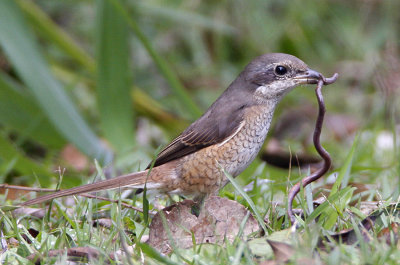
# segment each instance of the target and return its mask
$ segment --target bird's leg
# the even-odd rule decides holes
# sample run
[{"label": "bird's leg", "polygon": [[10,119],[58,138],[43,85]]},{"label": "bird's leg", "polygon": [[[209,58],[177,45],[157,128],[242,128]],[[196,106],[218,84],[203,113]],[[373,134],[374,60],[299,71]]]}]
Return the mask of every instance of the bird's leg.
[{"label": "bird's leg", "polygon": [[206,195],[202,194],[200,195],[198,195],[193,198],[193,202],[194,202],[193,206],[191,208],[191,213],[197,217],[201,214],[200,213],[204,206],[205,201],[207,197]]}]

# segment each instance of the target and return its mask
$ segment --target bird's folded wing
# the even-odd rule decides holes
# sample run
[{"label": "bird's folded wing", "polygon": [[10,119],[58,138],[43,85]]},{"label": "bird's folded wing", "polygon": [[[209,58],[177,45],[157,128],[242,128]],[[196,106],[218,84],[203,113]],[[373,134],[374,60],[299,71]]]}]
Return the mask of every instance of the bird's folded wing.
[{"label": "bird's folded wing", "polygon": [[241,108],[233,111],[223,118],[216,113],[207,113],[200,118],[191,125],[181,134],[176,138],[159,153],[154,163],[154,166],[158,166],[168,162],[182,157],[214,144],[217,144],[222,142],[236,132],[243,121],[243,108]]}]

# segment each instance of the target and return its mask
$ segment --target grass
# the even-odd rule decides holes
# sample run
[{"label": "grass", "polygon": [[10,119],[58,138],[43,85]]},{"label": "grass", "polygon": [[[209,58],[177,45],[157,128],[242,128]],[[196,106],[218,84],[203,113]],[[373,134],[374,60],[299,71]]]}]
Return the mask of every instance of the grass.
[{"label": "grass", "polygon": [[[396,240],[398,216],[396,204],[400,197],[399,128],[400,49],[398,40],[399,2],[394,0],[382,1],[261,1],[164,1],[154,0],[143,3],[110,0],[88,1],[69,3],[42,1],[0,1],[0,183],[54,188],[58,185],[65,188],[87,183],[98,172],[103,171],[114,175],[143,169],[154,155],[156,149],[168,142],[206,109],[253,57],[268,52],[284,52],[294,54],[325,75],[339,71],[340,80],[323,91],[328,115],[339,115],[335,121],[326,121],[322,133],[322,144],[331,154],[334,166],[322,182],[313,184],[313,192],[306,187],[295,203],[307,213],[296,233],[292,233],[285,218],[287,189],[308,173],[297,168],[279,169],[265,163],[259,158],[230,185],[221,190],[220,195],[237,201],[250,209],[261,220],[265,217],[268,232],[265,236],[240,237],[223,245],[202,244],[189,249],[177,249],[165,257],[140,240],[148,235],[147,215],[115,204],[77,197],[72,204],[64,200],[54,200],[52,211],[46,211],[41,219],[29,214],[13,215],[4,207],[24,200],[27,195],[10,192],[0,195],[0,229],[9,249],[0,254],[0,262],[8,264],[28,264],[27,256],[42,252],[45,264],[66,263],[67,256],[50,257],[51,251],[77,247],[91,247],[97,251],[99,262],[163,264],[256,264],[274,257],[266,239],[289,244],[292,254],[289,264],[304,263],[304,258],[327,264],[396,264],[400,256]],[[283,100],[276,111],[269,138],[278,139],[285,150],[292,152],[293,157],[301,151],[316,154],[308,138],[312,133],[317,105],[312,89],[299,87]],[[377,219],[369,242],[365,241],[357,225],[366,216],[362,211],[365,201],[381,201],[381,214]],[[348,228],[354,230],[355,244],[333,243],[323,247],[317,244],[320,238],[332,235]],[[326,191],[327,202],[314,209],[310,202],[328,182],[334,185]],[[77,155],[66,155],[66,146],[73,145],[89,160],[77,168]],[[168,198],[150,199],[149,210],[156,210],[171,203]],[[289,124],[303,125],[294,129],[282,129],[283,117],[290,117],[297,113],[303,113]],[[148,206],[142,195],[120,199],[139,207]],[[105,218],[113,224],[108,227],[92,225],[98,218]],[[60,184],[59,173],[53,171],[60,166],[66,169]],[[366,189],[360,196],[353,187],[354,183]],[[119,191],[109,191],[109,197],[119,199],[121,195]],[[393,230],[387,241],[382,235],[385,228]],[[108,254],[124,250],[110,262]],[[313,115],[301,112],[304,107],[315,110]],[[95,158],[100,164],[96,170]]]}]

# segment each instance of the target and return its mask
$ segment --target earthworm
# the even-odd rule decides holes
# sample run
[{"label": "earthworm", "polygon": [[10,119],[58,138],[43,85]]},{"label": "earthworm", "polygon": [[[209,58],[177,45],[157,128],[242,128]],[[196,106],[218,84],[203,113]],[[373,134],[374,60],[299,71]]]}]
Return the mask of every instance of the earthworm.
[{"label": "earthworm", "polygon": [[288,194],[288,208],[287,212],[289,217],[292,224],[294,224],[296,219],[295,218],[292,208],[293,201],[295,197],[299,192],[301,186],[305,187],[312,182],[315,181],[321,177],[328,171],[332,164],[330,154],[321,146],[320,141],[321,129],[322,129],[324,117],[326,110],[321,90],[323,85],[328,85],[333,83],[338,79],[338,75],[336,72],[331,78],[325,78],[321,73],[315,92],[318,100],[319,110],[314,132],[313,137],[314,146],[319,154],[323,160],[323,165],[320,169],[308,176],[304,178],[299,182],[294,185],[290,190]]}]

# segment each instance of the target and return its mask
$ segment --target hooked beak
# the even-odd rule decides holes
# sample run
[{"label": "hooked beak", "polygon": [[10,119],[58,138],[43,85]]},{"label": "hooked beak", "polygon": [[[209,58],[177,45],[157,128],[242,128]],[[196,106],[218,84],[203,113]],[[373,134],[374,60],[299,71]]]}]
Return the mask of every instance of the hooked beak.
[{"label": "hooked beak", "polygon": [[318,72],[311,69],[308,69],[308,70],[294,77],[294,78],[298,83],[299,84],[317,84],[318,82],[322,77],[322,75]]}]

